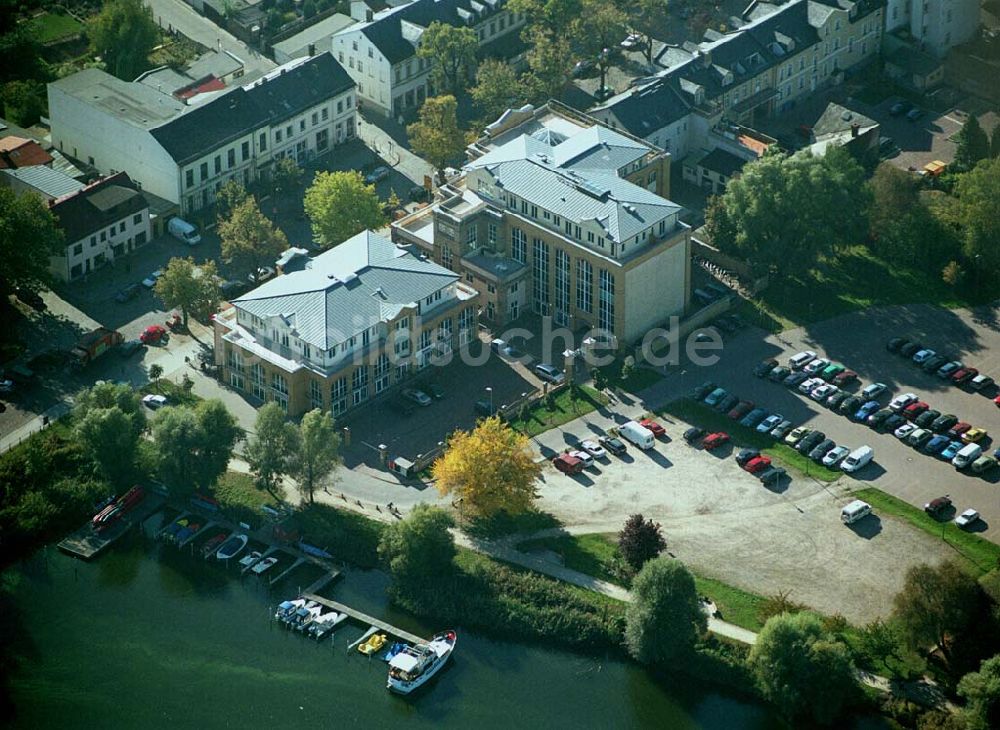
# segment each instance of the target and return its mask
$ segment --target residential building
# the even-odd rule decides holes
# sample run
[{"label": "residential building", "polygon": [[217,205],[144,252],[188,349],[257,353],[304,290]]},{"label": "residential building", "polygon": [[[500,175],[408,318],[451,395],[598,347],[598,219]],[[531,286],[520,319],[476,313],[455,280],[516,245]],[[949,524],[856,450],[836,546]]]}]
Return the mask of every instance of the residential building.
[{"label": "residential building", "polygon": [[8,187],[18,194],[29,192],[36,194],[48,201],[70,195],[85,187],[84,183],[58,170],[41,165],[10,169],[0,169],[0,186]]},{"label": "residential building", "polygon": [[83,160],[107,175],[124,170],[144,189],[175,204],[184,215],[210,207],[223,183],[234,179],[246,184],[267,176],[274,160],[287,156],[303,163],[356,136],[356,102],[353,81],[328,52],[314,57],[293,60],[249,84],[211,93],[203,91],[195,96],[201,102],[189,107],[185,99],[145,85],[121,81],[98,69],[88,69],[49,84],[48,93],[53,144],[70,156]]},{"label": "residential building", "polygon": [[477,323],[477,292],[459,280],[460,276],[426,259],[420,253],[367,230],[308,261],[303,268],[280,275],[240,297],[214,318],[216,357],[224,382],[258,402],[276,402],[292,417],[318,407],[337,416],[380,397],[433,363],[435,355],[443,357],[474,339]]},{"label": "residential building", "polygon": [[711,35],[714,40],[660,54],[671,64],[650,81],[616,96],[591,110],[590,114],[615,129],[623,129],[671,153],[675,159],[683,160],[691,154],[702,156],[719,146],[711,134],[722,124],[757,126],[762,119],[781,114],[818,89],[841,82],[848,72],[871,61],[879,52],[883,30],[884,0],[793,0],[781,6],[752,6],[747,23],[731,33]]},{"label": "residential building", "polygon": [[66,248],[60,255],[50,257],[50,273],[61,281],[75,280],[112,262],[145,245],[150,239],[150,221],[149,206],[143,194],[126,173],[120,172],[90,184],[70,194],[50,202],[50,208],[64,234]]},{"label": "residential building", "polygon": [[431,62],[416,55],[423,32],[434,22],[471,28],[477,33],[481,56],[507,56],[510,52],[510,41],[518,41],[520,29],[526,21],[525,15],[507,10],[505,0],[414,0],[375,13],[363,2],[352,2],[352,17],[361,22],[335,35],[332,44],[333,53],[357,84],[357,93],[366,110],[371,110],[385,116],[397,117],[407,110],[420,106],[427,97],[435,95],[430,75]]},{"label": "residential building", "polygon": [[[595,124],[575,131],[556,114],[544,125],[547,114],[522,110],[529,120],[510,119],[515,130],[522,122],[535,131],[508,138],[503,127],[492,130],[501,143],[476,142],[463,173],[441,189],[438,203],[393,223],[393,240],[417,245],[444,267],[458,272],[482,293],[482,316],[494,326],[509,323],[528,311],[551,317],[555,325],[578,331],[599,327],[626,341],[634,341],[672,315],[684,314],[689,297],[690,236],[688,227],[679,220],[681,207],[655,193],[656,181],[647,175],[661,170],[665,160],[663,152],[635,138]],[[625,178],[644,170],[643,187]]]},{"label": "residential building", "polygon": [[944,62],[939,58],[918,49],[904,42],[890,52],[887,42],[884,64],[885,73],[902,85],[921,93],[929,91],[939,86],[944,82],[945,70]]},{"label": "residential building", "polygon": [[809,148],[814,155],[823,155],[832,147],[842,147],[863,163],[877,159],[879,151],[880,126],[878,122],[858,112],[835,103],[830,103],[812,125],[811,134],[812,143]]},{"label": "residential building", "polygon": [[272,41],[272,54],[276,63],[283,64],[295,58],[315,55],[316,50],[324,51],[330,49],[335,35],[357,22],[348,15],[341,13],[335,13],[316,22],[297,33],[279,41]]},{"label": "residential building", "polygon": [[37,141],[12,135],[0,138],[0,169],[14,169],[33,166],[48,165],[53,162],[53,158]]},{"label": "residential building", "polygon": [[886,32],[893,33],[906,32],[919,48],[939,58],[943,58],[949,49],[968,41],[975,35],[980,23],[980,0],[888,0],[886,12]]}]

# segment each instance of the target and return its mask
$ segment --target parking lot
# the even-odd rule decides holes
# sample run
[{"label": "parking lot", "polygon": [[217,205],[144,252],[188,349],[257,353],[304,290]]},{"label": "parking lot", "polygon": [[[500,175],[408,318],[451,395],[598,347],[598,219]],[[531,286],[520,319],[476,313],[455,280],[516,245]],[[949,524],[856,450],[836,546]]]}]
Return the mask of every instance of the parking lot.
[{"label": "parking lot", "polygon": [[929,109],[921,108],[924,113],[922,117],[914,121],[909,120],[905,113],[894,116],[889,112],[900,99],[896,97],[892,97],[875,106],[860,105],[859,111],[878,121],[881,127],[880,136],[893,138],[901,152],[890,160],[892,164],[903,169],[922,169],[927,163],[938,160],[950,163],[954,158],[957,145],[953,138],[965,122],[965,116],[954,109],[940,114]]},{"label": "parking lot", "polygon": [[[846,484],[827,485],[799,476],[770,489],[737,466],[730,446],[710,453],[686,444],[681,437],[688,424],[660,419],[668,434],[649,452],[630,447],[624,458],[612,456],[573,478],[547,466],[540,492],[540,507],[553,513],[576,531],[617,532],[627,515],[637,512],[662,524],[668,551],[697,572],[767,596],[786,590],[792,599],[828,613],[840,612],[851,622],[863,623],[890,612],[893,595],[901,588],[904,574],[912,564],[943,561],[951,551],[944,544],[899,521],[871,516],[849,527],[840,523],[840,508],[850,501]],[[582,437],[593,437],[624,418],[607,409],[583,418],[565,430],[553,430],[536,439],[544,455],[554,454]]]}]

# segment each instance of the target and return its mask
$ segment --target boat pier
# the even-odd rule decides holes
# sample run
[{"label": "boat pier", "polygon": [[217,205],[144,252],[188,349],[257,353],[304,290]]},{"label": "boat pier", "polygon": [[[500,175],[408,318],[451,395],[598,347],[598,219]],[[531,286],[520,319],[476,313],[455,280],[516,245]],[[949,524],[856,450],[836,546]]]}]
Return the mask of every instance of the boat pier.
[{"label": "boat pier", "polygon": [[195,540],[199,536],[208,530],[218,525],[218,523],[213,521],[209,521],[201,528],[183,540],[182,542],[178,543],[178,547],[181,548]]},{"label": "boat pier", "polygon": [[427,643],[426,639],[417,636],[344,604],[308,592],[301,595],[307,600],[314,601],[330,609],[347,615],[351,618],[374,629],[412,644]]},{"label": "boat pier", "polygon": [[287,568],[279,574],[270,580],[269,585],[273,585],[278,582],[279,582],[290,573],[303,564],[307,562],[306,558],[302,557],[297,557],[295,561]]},{"label": "boat pier", "polygon": [[118,522],[102,532],[95,531],[90,520],[77,530],[58,543],[58,548],[67,553],[85,560],[90,560],[114,543],[134,525],[140,524],[156,511],[162,507],[166,500],[164,496],[154,493],[148,493],[138,505],[123,516]]}]

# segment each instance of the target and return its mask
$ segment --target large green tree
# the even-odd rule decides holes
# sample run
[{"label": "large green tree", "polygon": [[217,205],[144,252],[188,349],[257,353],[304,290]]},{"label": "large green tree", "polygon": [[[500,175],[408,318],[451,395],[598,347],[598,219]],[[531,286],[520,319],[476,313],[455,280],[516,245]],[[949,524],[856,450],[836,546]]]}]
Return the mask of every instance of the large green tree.
[{"label": "large green tree", "polygon": [[641,513],[635,513],[628,518],[618,536],[618,545],[620,553],[625,560],[634,570],[638,570],[648,561],[656,557],[666,549],[666,542],[662,534],[661,526],[650,519],[646,520]]},{"label": "large green tree", "polygon": [[461,156],[465,146],[465,136],[457,122],[457,103],[454,96],[447,95],[428,98],[420,109],[418,121],[407,127],[407,134],[414,152],[425,158],[440,171],[451,161]]},{"label": "large green tree", "polygon": [[198,427],[204,437],[199,446],[197,463],[191,465],[192,476],[196,484],[203,489],[209,488],[226,472],[236,443],[244,437],[244,432],[233,415],[220,399],[208,399],[198,403],[195,410]]},{"label": "large green tree", "polygon": [[958,134],[958,144],[954,158],[954,167],[960,171],[970,170],[979,162],[990,157],[991,149],[990,139],[979,123],[975,115],[970,115]]},{"label": "large green tree", "polygon": [[197,489],[209,490],[226,470],[236,442],[242,435],[242,431],[223,403],[216,399],[199,402],[195,407],[180,406],[164,408],[158,411],[152,422],[151,432],[158,457],[158,475],[175,494],[189,493]]},{"label": "large green tree", "polygon": [[641,36],[644,44],[643,50],[647,63],[652,64],[652,55],[654,34],[659,34],[668,22],[668,0],[626,0],[624,7],[627,17],[628,26],[633,32]]},{"label": "large green tree", "polygon": [[393,523],[383,531],[378,549],[379,557],[388,569],[394,580],[393,590],[405,595],[409,589],[426,585],[447,576],[451,572],[456,550],[453,537],[448,529],[454,525],[451,516],[442,509],[426,504],[418,504],[405,519]]},{"label": "large green tree", "polygon": [[261,407],[258,412],[253,435],[248,440],[244,454],[258,487],[277,497],[280,493],[281,478],[289,473],[293,457],[298,446],[298,432],[295,426],[287,421],[283,410],[277,403],[271,402]]},{"label": "large green tree", "polygon": [[973,281],[982,287],[995,284],[1000,278],[1000,157],[980,162],[970,171],[960,176],[955,190],[958,200],[957,212],[964,239],[963,250],[973,269]]},{"label": "large green tree", "polygon": [[476,75],[476,84],[470,91],[476,106],[487,122],[492,122],[509,108],[516,108],[522,105],[528,97],[524,86],[513,67],[507,62],[496,59],[487,59],[478,67]]},{"label": "large green tree", "polygon": [[139,0],[110,0],[103,4],[101,11],[88,25],[87,33],[94,53],[101,57],[108,72],[121,79],[131,81],[149,67],[148,57],[161,36],[151,10]]},{"label": "large green tree", "polygon": [[141,402],[140,395],[128,384],[116,384],[106,380],[78,393],[74,400],[73,411],[74,418],[81,419],[91,410],[117,408],[128,417],[131,433],[137,438],[147,429],[146,412]]},{"label": "large green tree", "polygon": [[330,414],[319,409],[314,409],[303,416],[299,429],[298,447],[292,458],[290,473],[296,481],[300,492],[311,504],[315,501],[315,492],[326,485],[332,478],[340,460],[339,450],[340,440],[337,434]]},{"label": "large green tree", "polygon": [[978,604],[979,589],[975,580],[953,562],[945,562],[938,566],[922,564],[911,567],[906,574],[903,587],[895,597],[893,616],[899,628],[901,638],[913,650],[925,650],[936,647],[947,661],[951,662],[953,645],[969,632]]},{"label": "large green tree", "polygon": [[75,421],[74,434],[86,453],[90,457],[98,471],[112,483],[118,486],[124,486],[135,473],[135,461],[138,450],[139,437],[132,429],[132,419],[118,407],[92,408]]},{"label": "large green tree", "polygon": [[168,308],[176,308],[181,310],[184,324],[187,327],[189,315],[193,315],[200,320],[206,320],[218,310],[218,304],[220,295],[216,265],[213,261],[206,261],[196,267],[192,258],[175,258],[169,260],[162,276],[156,281],[155,292]]},{"label": "large green tree", "polygon": [[559,98],[569,77],[573,64],[573,53],[570,47],[569,34],[550,30],[540,26],[529,26],[522,34],[528,46],[526,57],[529,68],[523,79],[527,93],[535,102],[543,103],[550,98]]},{"label": "large green tree", "polygon": [[444,93],[457,94],[463,91],[466,82],[471,76],[476,64],[476,55],[478,48],[478,39],[475,31],[468,27],[462,27],[436,21],[430,24],[422,35],[417,53],[418,57],[425,59],[431,64],[431,70],[434,87],[439,94]]},{"label": "large green tree", "polygon": [[510,0],[507,6],[509,10],[526,14],[529,21],[526,27],[538,27],[554,33],[561,33],[582,13],[582,0]]},{"label": "large green tree", "polygon": [[863,168],[843,149],[835,147],[819,158],[804,151],[788,157],[780,152],[769,152],[760,159],[746,164],[740,175],[730,180],[723,194],[714,198],[706,212],[706,224],[711,241],[724,252],[748,261],[757,268],[771,270],[778,275],[795,275],[811,268],[820,256],[831,253],[844,246],[863,241],[867,223],[869,196]]},{"label": "large green tree", "polygon": [[962,677],[957,688],[958,694],[966,700],[965,716],[969,730],[987,730],[1000,727],[1000,654],[982,662],[979,671],[969,673]]},{"label": "large green tree", "polygon": [[32,193],[16,194],[9,188],[0,185],[0,260],[4,261],[0,269],[0,295],[8,295],[16,286],[35,291],[50,281],[48,269],[50,256],[58,254],[64,245],[63,233],[58,227],[54,216],[39,196]]},{"label": "large green tree", "polygon": [[324,247],[332,247],[367,229],[377,229],[385,225],[386,219],[373,185],[366,184],[361,174],[356,171],[319,172],[305,194],[304,209],[310,219],[315,242]]},{"label": "large green tree", "polygon": [[278,256],[289,246],[285,234],[272,223],[260,210],[254,197],[248,197],[233,208],[228,217],[219,221],[218,226],[223,260],[243,272],[254,273],[260,268],[273,263]]},{"label": "large green tree", "polygon": [[626,610],[625,645],[632,656],[642,662],[666,667],[692,649],[707,628],[707,617],[699,601],[693,576],[682,563],[665,556],[649,560],[634,578],[632,586],[632,600]]},{"label": "large green tree", "polygon": [[607,70],[612,62],[612,52],[618,50],[620,41],[625,37],[627,19],[625,13],[615,4],[614,0],[582,0],[580,15],[570,24],[571,46],[578,51],[582,58],[595,60],[600,72],[600,89],[604,89]]},{"label": "large green tree", "polygon": [[802,722],[813,722],[826,725],[834,721],[843,709],[859,693],[854,670],[846,647],[826,633],[821,618],[809,612],[792,614],[784,613],[769,619],[758,636],[748,658],[748,664],[762,692],[786,717]]},{"label": "large green tree", "polygon": [[18,80],[5,83],[0,90],[0,99],[3,103],[4,117],[21,126],[28,127],[36,124],[46,108],[45,98],[46,94],[45,86],[40,82],[32,80]]}]

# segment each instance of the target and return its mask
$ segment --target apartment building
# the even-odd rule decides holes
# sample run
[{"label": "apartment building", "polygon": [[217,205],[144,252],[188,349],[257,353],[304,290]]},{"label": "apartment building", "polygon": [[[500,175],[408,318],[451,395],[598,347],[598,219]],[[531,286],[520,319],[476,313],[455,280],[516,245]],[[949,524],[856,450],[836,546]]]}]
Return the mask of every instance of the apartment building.
[{"label": "apartment building", "polygon": [[908,32],[911,40],[922,50],[932,54],[938,58],[943,58],[949,49],[972,39],[980,24],[980,0],[888,0],[886,11],[886,31],[892,33]]},{"label": "apartment building", "polygon": [[846,73],[872,60],[879,53],[884,23],[884,0],[794,0],[782,6],[756,6],[743,27],[687,51],[678,48],[666,56],[672,65],[660,72],[651,82],[613,97],[589,112],[593,116],[615,129],[621,128],[665,150],[681,161],[692,153],[703,155],[719,146],[713,134],[720,124],[753,126],[763,118],[781,114],[818,89],[842,81]]},{"label": "apartment building", "polygon": [[328,52],[314,57],[296,59],[243,86],[195,96],[201,102],[189,107],[190,99],[164,93],[145,84],[124,82],[98,69],[87,69],[47,85],[53,144],[64,153],[84,161],[108,175],[123,170],[144,190],[177,205],[183,215],[213,206],[216,193],[229,179],[247,184],[267,176],[274,161],[287,155],[303,163],[356,136],[356,101],[353,81]]},{"label": "apartment building", "polygon": [[216,359],[224,382],[258,402],[276,402],[292,417],[316,408],[331,412],[335,417],[380,397],[455,348],[465,346],[475,335],[478,293],[460,280],[459,275],[430,261],[419,252],[393,242],[368,230],[305,262],[303,267],[275,278],[231,302],[231,306],[214,317]]},{"label": "apartment building", "polygon": [[68,281],[78,279],[145,245],[151,239],[149,205],[139,188],[123,171],[82,187],[74,192],[50,201],[49,207],[65,237],[65,249],[58,255],[50,257],[50,271],[57,280]]},{"label": "apartment building", "polygon": [[[457,271],[482,294],[482,316],[493,325],[505,325],[528,311],[552,317],[554,324],[578,331],[599,327],[626,341],[638,340],[648,329],[685,312],[689,296],[690,230],[679,219],[680,207],[653,191],[666,160],[664,153],[633,137],[597,125],[573,130],[561,115],[531,114],[526,127],[538,126],[533,133],[512,136],[494,128],[500,143],[477,141],[463,175],[442,188],[439,203],[393,223],[393,240],[414,244],[447,269]],[[645,187],[625,178],[635,174]]]},{"label": "apartment building", "polygon": [[358,96],[365,108],[386,116],[396,117],[407,110],[420,106],[426,98],[435,95],[430,75],[431,62],[416,55],[423,32],[434,22],[470,28],[476,32],[482,56],[505,55],[504,41],[515,40],[526,20],[525,14],[506,10],[506,0],[414,0],[373,13],[364,2],[352,2],[352,16],[361,21],[333,37],[332,50],[337,59],[356,83]]}]

